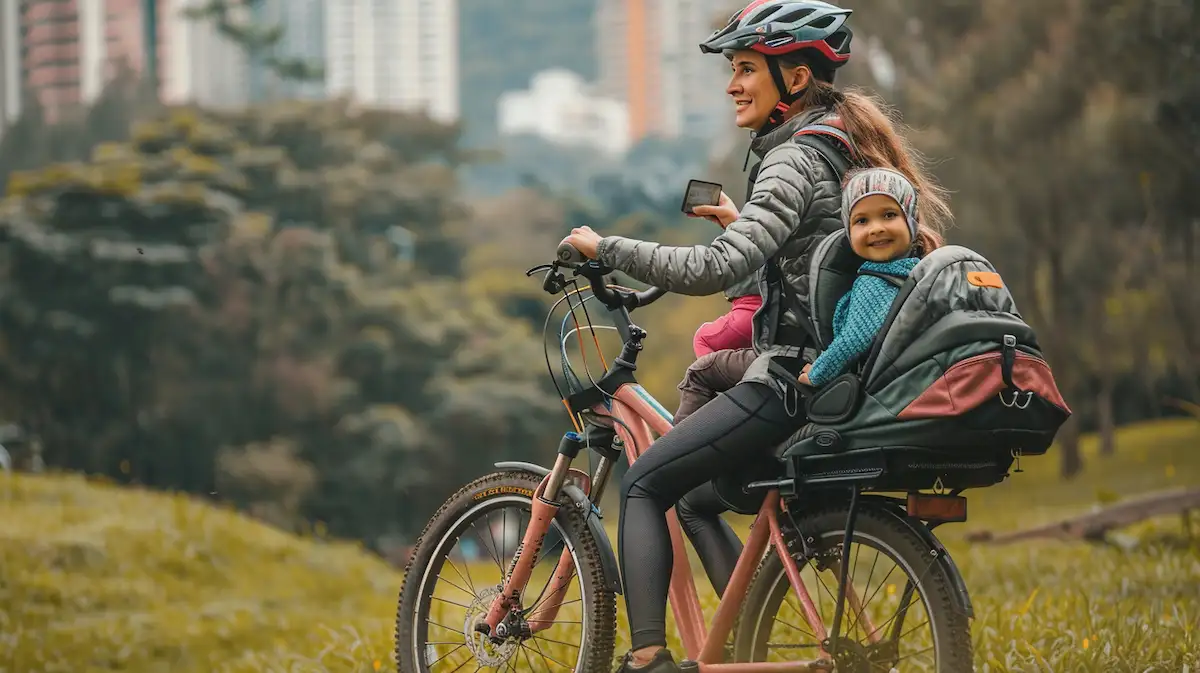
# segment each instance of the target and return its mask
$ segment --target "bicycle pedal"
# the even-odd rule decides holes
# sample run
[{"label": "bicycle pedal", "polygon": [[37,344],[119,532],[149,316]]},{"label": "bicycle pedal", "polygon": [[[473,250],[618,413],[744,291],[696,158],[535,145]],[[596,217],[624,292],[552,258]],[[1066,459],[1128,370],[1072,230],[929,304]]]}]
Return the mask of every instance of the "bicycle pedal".
[{"label": "bicycle pedal", "polygon": [[682,673],[699,673],[699,664],[691,660],[685,659],[679,662],[679,668]]}]

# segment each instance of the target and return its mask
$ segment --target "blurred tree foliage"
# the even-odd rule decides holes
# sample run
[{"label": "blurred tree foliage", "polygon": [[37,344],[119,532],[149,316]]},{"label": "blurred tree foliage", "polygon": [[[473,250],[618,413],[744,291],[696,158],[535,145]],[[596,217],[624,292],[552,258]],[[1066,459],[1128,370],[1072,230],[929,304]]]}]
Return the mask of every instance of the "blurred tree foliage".
[{"label": "blurred tree foliage", "polygon": [[502,457],[530,457],[553,445],[564,417],[538,367],[540,353],[527,322],[505,317],[485,295],[468,293],[471,269],[462,268],[466,209],[456,201],[456,132],[423,117],[353,108],[342,101],[307,105],[288,103],[228,115],[170,108],[135,126],[130,141],[98,143],[88,159],[11,174],[0,222],[0,413],[40,434],[49,464],[165,487],[229,497],[286,527],[303,518],[326,521],[331,532],[378,541],[386,535],[410,536],[448,492]]}]

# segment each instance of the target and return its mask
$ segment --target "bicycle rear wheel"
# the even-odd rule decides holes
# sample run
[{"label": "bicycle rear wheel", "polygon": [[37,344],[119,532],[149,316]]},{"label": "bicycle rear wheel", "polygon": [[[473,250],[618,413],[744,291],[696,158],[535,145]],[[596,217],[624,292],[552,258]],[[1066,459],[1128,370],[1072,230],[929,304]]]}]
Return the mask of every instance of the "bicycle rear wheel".
[{"label": "bicycle rear wheel", "polygon": [[[838,673],[885,673],[910,670],[937,673],[960,673],[973,671],[969,619],[954,606],[952,578],[928,543],[892,515],[872,507],[860,507],[851,542],[848,585],[839,634],[831,634]],[[823,645],[816,629],[805,617],[805,608],[789,582],[782,561],[775,552],[765,555],[747,594],[735,636],[734,653],[739,663],[820,658]],[[798,558],[801,547],[797,537],[801,530],[815,552],[810,559],[797,558],[797,568],[823,628],[831,630],[840,579],[839,572],[847,514],[845,506],[802,514],[793,513],[795,525],[784,515],[780,517],[787,536],[798,541],[792,548]]]},{"label": "bicycle rear wheel", "polygon": [[[398,601],[395,652],[399,673],[450,673],[454,671],[589,672],[610,669],[616,628],[615,595],[604,587],[599,550],[579,509],[564,500],[545,538],[531,578],[509,623],[513,634],[496,642],[473,630],[502,588],[503,578],[529,523],[532,497],[542,478],[529,472],[501,472],[476,479],[449,498],[427,524],[412,553]],[[570,571],[555,580],[555,568]]]}]

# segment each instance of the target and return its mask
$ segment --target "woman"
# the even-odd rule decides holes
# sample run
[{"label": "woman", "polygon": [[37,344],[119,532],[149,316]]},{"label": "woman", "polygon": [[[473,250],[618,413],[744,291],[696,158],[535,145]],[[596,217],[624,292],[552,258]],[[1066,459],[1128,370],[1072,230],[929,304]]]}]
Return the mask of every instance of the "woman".
[{"label": "woman", "polygon": [[[761,158],[750,197],[740,214],[724,193],[717,206],[695,209],[698,215],[716,217],[726,230],[708,246],[673,247],[615,236],[602,237],[587,227],[576,228],[567,239],[584,254],[641,281],[693,296],[715,293],[757,273],[763,305],[755,314],[753,342],[758,356],[739,383],[700,408],[656,442],[627,472],[621,487],[619,553],[633,648],[618,671],[673,673],[680,668],[666,647],[665,618],[673,555],[664,512],[677,502],[695,518],[697,507],[713,479],[766,455],[801,423],[794,410],[796,399],[784,377],[797,378],[804,364],[801,352],[812,343],[807,334],[807,273],[809,252],[822,237],[840,228],[840,182],[832,166],[812,147],[792,140],[796,131],[816,125],[849,136],[854,163],[896,167],[923,193],[921,220],[936,229],[948,213],[941,191],[923,171],[915,155],[874,100],[857,93],[842,93],[833,88],[834,71],[848,60],[852,33],[845,23],[852,11],[814,0],[754,0],[700,46],[705,53],[725,53],[734,71],[727,90],[735,105],[737,126],[756,131],[750,148]],[[708,556],[722,556],[723,563],[706,557],[706,570],[728,578],[741,547],[734,536],[720,527],[716,512],[712,510]]]}]

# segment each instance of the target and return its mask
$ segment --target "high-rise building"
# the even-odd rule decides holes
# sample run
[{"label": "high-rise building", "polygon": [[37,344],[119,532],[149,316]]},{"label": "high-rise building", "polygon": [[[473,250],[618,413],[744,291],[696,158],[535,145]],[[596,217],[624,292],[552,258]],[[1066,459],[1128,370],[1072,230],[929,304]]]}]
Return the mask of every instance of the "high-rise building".
[{"label": "high-rise building", "polygon": [[409,110],[425,109],[435,120],[454,121],[459,115],[458,21],[456,0],[328,0],[326,6],[325,36],[326,40],[326,93],[331,96],[347,96],[364,105]]},{"label": "high-rise building", "polygon": [[649,136],[676,137],[707,137],[716,132],[724,113],[721,108],[728,71],[724,60],[700,52],[697,45],[713,31],[713,21],[729,3],[723,0],[599,0],[595,19],[601,90],[604,94],[625,101],[629,109],[631,138],[635,142]]},{"label": "high-rise building", "polygon": [[0,135],[19,115],[22,104],[21,98],[23,83],[20,16],[17,0],[0,0]]},{"label": "high-rise building", "polygon": [[[273,55],[285,59],[297,59],[310,63],[324,65],[326,49],[325,26],[326,0],[266,0],[255,7],[254,23],[269,26],[280,25],[283,29],[282,37],[273,50]],[[317,99],[325,97],[325,84],[319,80],[311,81],[283,78],[271,69],[263,57],[249,62],[250,94],[251,100],[275,99]]]},{"label": "high-rise building", "polygon": [[[220,33],[214,22],[189,18],[183,14],[187,9],[203,7],[208,4],[208,0],[166,0],[167,11],[165,40],[171,43],[160,92],[164,101],[172,104],[191,103],[215,107],[239,107],[250,102],[249,62],[244,49]],[[230,19],[244,19],[249,17],[231,15]]]},{"label": "high-rise building", "polygon": [[[163,42],[157,38],[161,33],[163,12],[170,0],[0,0],[3,10],[3,26],[0,30],[7,46],[9,37],[19,41],[20,77],[16,85],[7,82],[7,74],[13,68],[6,64],[6,89],[25,87],[38,98],[47,120],[53,122],[59,120],[68,110],[89,104],[100,94],[105,84],[123,63],[139,74],[146,74],[148,68],[156,69],[158,78],[162,80]],[[5,46],[6,63],[14,50]]]}]

